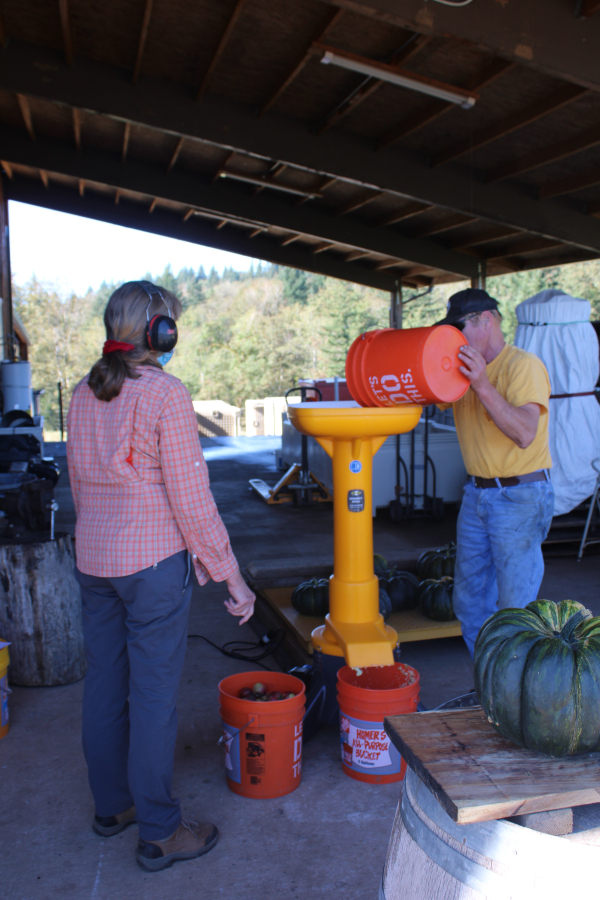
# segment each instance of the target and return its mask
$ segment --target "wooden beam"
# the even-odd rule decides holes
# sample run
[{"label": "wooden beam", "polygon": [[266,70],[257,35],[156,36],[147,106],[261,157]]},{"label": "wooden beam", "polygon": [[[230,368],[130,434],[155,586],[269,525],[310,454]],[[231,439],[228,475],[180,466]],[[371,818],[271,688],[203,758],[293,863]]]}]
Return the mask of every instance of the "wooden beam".
[{"label": "wooden beam", "polygon": [[[419,86],[436,88],[444,90],[451,91],[466,101],[475,101],[479,98],[476,92],[430,78],[402,68],[384,63],[328,45],[316,41],[311,49],[311,53],[317,56],[330,53],[351,63],[366,65],[382,74],[383,80],[385,75],[400,75],[414,84],[414,90],[418,90]],[[404,88],[410,90],[412,86],[408,85]]]},{"label": "wooden beam", "polygon": [[294,66],[260,109],[259,116],[263,116],[276,102],[289,86],[298,76],[312,57],[312,48],[314,43],[323,40],[329,31],[338,23],[344,12],[341,8],[330,12],[322,22],[310,42],[306,45]]},{"label": "wooden beam", "polygon": [[256,237],[266,231],[266,229],[262,227],[258,227],[258,228],[252,230],[250,234],[249,233],[249,238],[252,239]]},{"label": "wooden beam", "polygon": [[0,159],[0,163],[9,179],[12,180],[14,176],[13,170],[11,164],[6,161]]},{"label": "wooden beam", "polygon": [[220,59],[245,4],[247,0],[238,0],[230,17],[213,56],[205,73],[196,95],[196,100],[199,101],[202,97],[206,89],[211,76]]},{"label": "wooden beam", "polygon": [[350,201],[336,211],[335,215],[337,217],[345,215],[355,211],[376,200],[385,195],[385,191],[379,191],[374,193],[370,192],[367,196],[362,195],[361,197]]},{"label": "wooden beam", "polygon": [[80,196],[83,197],[85,192],[85,180],[81,178],[80,178],[78,183]]},{"label": "wooden beam", "polygon": [[486,183],[491,183],[530,171],[592,148],[600,144],[600,124],[580,135],[529,153],[506,163],[499,165],[485,173],[484,179]]},{"label": "wooden beam", "polygon": [[41,169],[39,170],[40,178],[45,188],[47,189],[49,184],[48,174],[45,170]]},{"label": "wooden beam", "polygon": [[[330,128],[338,124],[340,120],[352,112],[361,104],[375,93],[386,82],[380,79],[367,77],[360,88],[353,92],[332,111],[323,121],[316,133],[321,134]],[[414,34],[411,39],[404,44],[402,48],[388,58],[385,62],[398,67],[403,66],[426,46],[432,40],[432,36]]]},{"label": "wooden beam", "polygon": [[573,193],[580,190],[600,184],[600,168],[598,167],[585,173],[571,176],[548,183],[538,188],[538,195],[539,199],[547,199],[566,194]]},{"label": "wooden beam", "polygon": [[73,62],[73,49],[70,22],[70,18],[68,0],[58,0],[65,57],[66,65],[71,66]]},{"label": "wooden beam", "polygon": [[377,271],[384,271],[384,270],[401,266],[404,264],[402,260],[394,259],[396,260],[391,260],[383,261],[377,264],[373,268]]},{"label": "wooden beam", "polygon": [[167,168],[167,174],[171,171],[175,164],[178,158],[184,143],[185,139],[182,135],[178,140],[171,158]]},{"label": "wooden beam", "polygon": [[327,242],[323,242],[311,248],[311,252],[315,255],[319,254],[335,247],[337,243]]},{"label": "wooden beam", "polygon": [[[440,100],[434,100],[423,109],[413,114],[390,130],[377,141],[375,149],[379,151],[385,149],[433,121],[443,114],[454,108],[456,105]],[[501,58],[496,57],[479,71],[471,80],[467,81],[467,88],[478,92],[502,75],[514,67],[514,63]]]},{"label": "wooden beam", "polygon": [[127,155],[130,137],[131,127],[131,121],[126,121],[125,123],[123,139],[122,156],[122,162],[124,163],[126,159]]},{"label": "wooden beam", "polygon": [[183,217],[183,221],[186,222],[191,218],[195,211],[194,208],[190,207],[187,211]]},{"label": "wooden beam", "polygon": [[514,243],[500,250],[483,255],[486,261],[490,261],[501,260],[512,257],[537,252],[559,246],[564,246],[563,242],[555,240],[549,240],[539,237],[535,237],[528,240]]},{"label": "wooden beam", "polygon": [[462,214],[457,214],[436,222],[428,224],[414,230],[411,234],[415,237],[424,237],[444,232],[478,220],[475,217]]},{"label": "wooden beam", "polygon": [[146,0],[143,16],[135,64],[132,76],[132,83],[136,84],[138,80],[141,68],[148,32],[150,19],[152,11],[153,0]]},{"label": "wooden beam", "polygon": [[158,203],[158,198],[154,197],[152,201],[150,206],[148,210],[149,214],[153,213]]},{"label": "wooden beam", "polygon": [[585,88],[567,83],[556,89],[553,93],[521,110],[490,126],[484,128],[471,136],[467,136],[452,146],[435,155],[432,160],[432,165],[437,166],[441,165],[508,135],[575,101],[588,92]]},{"label": "wooden beam", "polygon": [[468,238],[462,238],[445,245],[454,249],[461,250],[513,236],[524,233],[511,227],[501,228],[496,227],[485,231],[480,231]]},{"label": "wooden beam", "polygon": [[81,151],[81,111],[77,108],[73,107],[72,112],[72,116],[73,126],[75,145],[78,152]]},{"label": "wooden beam", "polygon": [[121,195],[122,192],[118,189],[117,190],[115,194],[115,205],[118,205],[120,201]]},{"label": "wooden beam", "polygon": [[211,183],[217,182],[220,177],[222,173],[224,173],[227,167],[233,158],[236,154],[236,150],[231,150],[227,155],[223,163],[217,170],[211,179]]},{"label": "wooden beam", "polygon": [[219,178],[229,178],[240,181],[258,185],[262,187],[269,187],[284,192],[303,196],[311,199],[322,195],[319,192],[311,191],[282,183],[274,179],[272,175],[261,176],[257,176],[239,171],[234,171],[226,169],[219,172]]},{"label": "wooden beam", "polygon": [[433,205],[414,202],[394,212],[385,215],[374,223],[378,227],[384,227],[392,225],[403,220],[414,216],[431,209],[435,207],[431,206]]},{"label": "wooden beam", "polygon": [[583,0],[579,13],[579,17],[585,18],[590,16],[597,12],[600,8],[600,0]]},{"label": "wooden beam", "polygon": [[17,98],[25,126],[32,141],[35,141],[35,137],[30,106],[27,96],[20,94],[17,94]]},{"label": "wooden beam", "polygon": [[216,227],[217,232],[218,231],[224,228],[228,221],[226,218],[222,218],[224,219],[220,220]]},{"label": "wooden beam", "polygon": [[369,255],[369,251],[355,250],[347,254],[344,258],[344,262],[352,262],[365,257]]},{"label": "wooden beam", "polygon": [[283,247],[287,246],[292,243],[296,241],[300,238],[301,234],[292,234],[279,242],[279,245]]}]

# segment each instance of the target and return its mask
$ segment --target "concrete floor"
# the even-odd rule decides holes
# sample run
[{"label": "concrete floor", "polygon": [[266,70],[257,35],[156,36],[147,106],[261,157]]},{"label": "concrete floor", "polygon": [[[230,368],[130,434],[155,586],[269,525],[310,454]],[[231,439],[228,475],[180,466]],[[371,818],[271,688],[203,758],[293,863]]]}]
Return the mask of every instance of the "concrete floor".
[{"label": "concrete floor", "polygon": [[[242,900],[280,900],[302,896],[349,900],[376,898],[401,785],[370,786],[349,779],[340,768],[338,731],[324,728],[303,750],[303,782],[297,792],[277,800],[253,801],[233,795],[225,784],[217,685],[222,677],[252,667],[227,658],[198,638],[190,638],[179,700],[179,729],[175,765],[174,790],[187,817],[215,821],[222,835],[218,846],[205,857],[155,874],[144,873],[135,862],[136,827],[104,841],[90,830],[93,811],[79,739],[82,683],[54,688],[14,688],[10,698],[11,732],[0,744],[0,794],[4,811],[0,817],[0,896],[5,900],[33,900],[63,897],[109,900],[124,897],[140,900],[238,898]],[[248,478],[257,476],[275,484],[275,439],[203,439],[215,496],[242,567],[253,560],[332,553],[332,513],[329,504],[307,509],[265,506],[248,487]],[[460,638],[402,645],[402,659],[421,672],[421,700],[430,708],[472,688],[472,664]],[[541,595],[551,599],[576,598],[600,615],[596,589],[598,557],[591,556],[578,565],[573,559],[549,559]],[[205,635],[218,644],[235,639],[256,640],[250,626],[241,626],[223,610],[224,588],[211,583],[204,588],[195,587],[189,633]],[[381,553],[444,542],[453,537],[454,515],[439,523],[416,522],[399,527],[382,514],[375,521],[375,549]],[[74,516],[66,471],[57,489],[59,530],[74,530]]]}]

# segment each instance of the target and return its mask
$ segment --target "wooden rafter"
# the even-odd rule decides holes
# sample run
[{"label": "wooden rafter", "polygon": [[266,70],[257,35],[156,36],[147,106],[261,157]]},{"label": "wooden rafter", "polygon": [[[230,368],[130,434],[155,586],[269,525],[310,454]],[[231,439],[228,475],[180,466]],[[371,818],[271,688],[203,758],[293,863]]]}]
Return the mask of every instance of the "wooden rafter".
[{"label": "wooden rafter", "polygon": [[117,188],[115,195],[115,205],[119,205],[120,200],[122,192],[118,189]]},{"label": "wooden rafter", "polygon": [[85,180],[83,179],[79,179],[79,193],[81,197],[83,197],[85,192]]},{"label": "wooden rafter", "polygon": [[262,116],[270,109],[289,86],[298,76],[312,57],[312,52],[313,44],[323,40],[327,34],[339,21],[344,11],[340,9],[329,13],[324,22],[322,22],[312,39],[305,47],[292,69],[271,95],[269,99],[261,107],[259,115]]},{"label": "wooden rafter", "polygon": [[[439,99],[427,104],[425,108],[413,114],[383,135],[376,144],[376,150],[383,150],[425,126],[456,106]],[[473,78],[467,81],[466,86],[467,90],[480,91],[515,66],[515,63],[496,57],[479,71]]]},{"label": "wooden rafter", "polygon": [[203,95],[213,72],[218,63],[245,4],[247,0],[237,0],[236,5],[230,17],[214,54],[205,73],[197,92],[196,99],[199,101]]},{"label": "wooden rafter", "polygon": [[220,230],[225,227],[225,226],[228,222],[228,219],[224,218],[217,223],[216,230]]},{"label": "wooden rafter", "polygon": [[441,165],[508,135],[515,131],[533,123],[545,116],[562,108],[578,99],[587,92],[586,88],[571,84],[565,84],[546,97],[511,115],[499,122],[482,129],[474,135],[466,137],[433,157],[432,166]]},{"label": "wooden rafter", "polygon": [[65,60],[68,66],[71,66],[73,61],[73,49],[70,22],[70,18],[68,0],[58,0],[65,57]]},{"label": "wooden rafter", "polygon": [[311,251],[315,256],[330,249],[334,248],[337,244],[330,242],[323,242],[318,244],[311,249]]},{"label": "wooden rafter", "polygon": [[475,246],[514,236],[523,232],[510,227],[498,227],[484,231],[477,230],[477,233],[468,238],[462,238],[445,244],[452,249],[462,250]]},{"label": "wooden rafter", "polygon": [[300,206],[314,197],[312,196],[319,196],[338,181],[338,178],[334,176],[326,176],[321,179],[316,189],[316,195],[308,195],[299,199],[295,204],[296,207]]},{"label": "wooden rafter", "polygon": [[377,271],[382,271],[399,266],[403,264],[401,260],[395,259],[393,260],[385,260],[375,265],[374,268]]},{"label": "wooden rafter", "polygon": [[344,262],[352,262],[365,257],[369,255],[369,251],[359,250],[355,250],[347,254],[344,258]]},{"label": "wooden rafter", "polygon": [[539,237],[535,237],[530,239],[519,242],[515,242],[501,249],[485,255],[486,261],[504,260],[514,256],[518,256],[560,246],[564,246],[564,243],[560,241]]},{"label": "wooden rafter", "polygon": [[125,124],[123,137],[122,158],[122,162],[125,162],[127,156],[129,144],[131,128],[131,122],[127,121]]},{"label": "wooden rafter", "polygon": [[17,94],[17,98],[25,126],[32,141],[34,141],[35,137],[30,106],[27,96],[21,94]]},{"label": "wooden rafter", "polygon": [[265,228],[261,226],[252,230],[249,236],[250,239],[254,238],[258,236],[266,230]]},{"label": "wooden rafter", "polygon": [[377,227],[384,227],[392,225],[403,220],[414,216],[433,208],[432,205],[414,202],[394,212],[386,214],[375,223]]},{"label": "wooden rafter", "polygon": [[583,0],[580,11],[579,12],[579,16],[583,18],[588,17],[600,10],[600,0]]},{"label": "wooden rafter", "polygon": [[[321,134],[338,123],[343,118],[353,111],[362,103],[374,94],[385,83],[384,80],[367,77],[361,86],[344,100],[324,119],[322,125],[317,129],[317,134]],[[433,39],[431,35],[415,35],[385,61],[392,65],[402,67],[418,53]]]},{"label": "wooden rafter", "polygon": [[385,191],[378,191],[376,192],[370,192],[367,196],[363,195],[359,198],[350,201],[336,211],[335,215],[339,217],[355,211],[376,200],[385,195]]},{"label": "wooden rafter", "polygon": [[146,0],[143,16],[135,64],[132,76],[132,82],[137,84],[141,68],[148,32],[150,19],[152,11],[153,0]]},{"label": "wooden rafter", "polygon": [[499,165],[485,174],[485,182],[490,183],[518,175],[563,159],[594,147],[600,144],[600,124],[580,135],[529,153],[509,162]]},{"label": "wooden rafter", "polygon": [[183,136],[178,139],[178,140],[171,158],[167,168],[167,174],[171,171],[175,164],[179,156],[185,140]]},{"label": "wooden rafter", "polygon": [[154,197],[152,201],[148,210],[149,214],[153,213],[155,209],[158,204],[158,198]]},{"label": "wooden rafter", "polygon": [[81,149],[81,110],[73,106],[72,111],[73,130],[74,134],[75,145],[78,151],[82,150]]},{"label": "wooden rafter", "polygon": [[186,222],[191,218],[195,211],[194,208],[190,207],[187,211],[183,217],[183,221]]},{"label": "wooden rafter", "polygon": [[321,197],[320,191],[311,191],[282,183],[278,181],[271,175],[262,176],[252,175],[248,173],[226,169],[222,169],[219,174],[219,177],[225,177],[263,187],[273,188],[282,192],[300,195],[307,198]]},{"label": "wooden rafter", "polygon": [[571,193],[600,184],[600,166],[590,171],[550,182],[538,188],[538,195],[539,199],[547,199],[558,196]]},{"label": "wooden rafter", "polygon": [[4,160],[0,160],[0,164],[6,173],[6,174],[10,180],[13,180],[14,175],[12,167],[10,163]]},{"label": "wooden rafter", "polygon": [[228,153],[225,159],[221,165],[217,170],[211,179],[211,183],[215,183],[225,171],[227,167],[235,155],[236,151],[234,150]]},{"label": "wooden rafter", "polygon": [[279,242],[280,246],[284,247],[289,245],[296,241],[300,238],[300,234],[291,234]]},{"label": "wooden rafter", "polygon": [[476,221],[475,217],[462,214],[456,214],[446,218],[423,226],[415,229],[412,233],[412,237],[424,237],[442,233],[469,223]]},{"label": "wooden rafter", "polygon": [[40,178],[45,188],[48,188],[49,183],[48,174],[46,170],[40,169],[39,172]]}]

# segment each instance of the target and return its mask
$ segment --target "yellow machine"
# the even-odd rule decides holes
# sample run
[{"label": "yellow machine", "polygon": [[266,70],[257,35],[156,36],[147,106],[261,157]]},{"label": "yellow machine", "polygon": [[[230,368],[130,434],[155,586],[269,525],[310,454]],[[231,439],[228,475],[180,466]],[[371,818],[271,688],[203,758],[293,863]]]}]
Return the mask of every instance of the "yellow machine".
[{"label": "yellow machine", "polygon": [[379,609],[379,589],[373,566],[372,489],[372,459],[388,436],[408,432],[418,425],[422,410],[420,406],[364,408],[352,401],[309,403],[288,404],[288,415],[295,428],[304,435],[313,436],[332,459],[333,469],[334,519],[334,573],[330,582],[330,611],[325,624],[312,632],[312,645],[328,656],[344,657],[348,665],[354,667],[392,665],[397,633],[383,622]]}]

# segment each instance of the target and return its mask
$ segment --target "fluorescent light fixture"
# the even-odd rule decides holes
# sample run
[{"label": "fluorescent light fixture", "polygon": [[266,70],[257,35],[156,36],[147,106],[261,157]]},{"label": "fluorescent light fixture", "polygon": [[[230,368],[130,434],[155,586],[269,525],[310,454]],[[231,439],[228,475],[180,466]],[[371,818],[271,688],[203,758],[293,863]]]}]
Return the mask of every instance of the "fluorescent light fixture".
[{"label": "fluorescent light fixture", "polygon": [[458,105],[466,109],[472,108],[478,97],[466,91],[455,90],[439,82],[416,75],[400,74],[391,67],[384,64],[372,65],[351,54],[344,54],[333,51],[325,50],[320,61],[324,64],[330,64],[378,79]]}]

